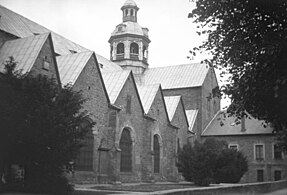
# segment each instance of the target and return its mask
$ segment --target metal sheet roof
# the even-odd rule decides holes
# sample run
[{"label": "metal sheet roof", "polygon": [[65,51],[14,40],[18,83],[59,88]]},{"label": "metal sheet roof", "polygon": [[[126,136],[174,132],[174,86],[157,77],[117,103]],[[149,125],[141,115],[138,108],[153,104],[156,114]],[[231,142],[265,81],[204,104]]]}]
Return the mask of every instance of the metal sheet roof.
[{"label": "metal sheet roof", "polygon": [[191,87],[195,87],[202,86],[203,83],[209,69],[209,66],[206,64],[197,63],[193,64],[188,64],[165,67],[161,67],[148,69],[144,73],[142,81],[144,85],[149,84],[157,83],[161,83],[162,88],[165,89],[184,88]]},{"label": "metal sheet roof", "polygon": [[0,30],[2,30],[6,32],[21,38],[31,36],[37,34],[41,34],[49,32],[52,32],[52,38],[54,46],[55,52],[61,55],[65,55],[73,53],[73,51],[80,52],[87,51],[89,50],[67,39],[36,23],[0,5],[1,20],[0,25]]},{"label": "metal sheet roof", "polygon": [[145,114],[148,114],[149,111],[153,102],[157,92],[158,92],[160,85],[158,84],[152,84],[154,85],[138,86],[137,85],[139,94],[144,110]]},{"label": "metal sheet roof", "polygon": [[98,54],[96,54],[97,59],[100,66],[100,67],[101,72],[109,72],[116,71],[120,71],[123,69],[120,66],[113,62],[109,60]]},{"label": "metal sheet roof", "polygon": [[197,114],[198,114],[198,110],[197,109],[195,110],[185,110],[189,126],[189,131],[193,132],[192,131],[193,127],[196,120]]},{"label": "metal sheet roof", "polygon": [[210,122],[203,132],[201,136],[208,136],[239,135],[251,135],[268,134],[272,134],[272,130],[274,130],[269,126],[265,127],[263,126],[264,122],[256,119],[252,117],[248,118],[248,116],[245,120],[245,129],[247,130],[243,131],[241,129],[241,124],[236,124],[236,117],[230,116],[226,116],[226,119],[224,116],[225,111],[220,111],[215,116]]},{"label": "metal sheet roof", "polygon": [[[111,36],[115,36],[125,34],[131,34],[135,35],[144,36],[148,38],[148,30],[145,30],[148,28],[144,28],[140,26],[137,22],[126,21],[116,26],[115,30],[112,32]],[[122,27],[120,31],[118,27]]]},{"label": "metal sheet roof", "polygon": [[164,98],[167,110],[168,116],[170,121],[172,121],[173,118],[178,105],[180,101],[180,96],[165,96]]},{"label": "metal sheet roof", "polygon": [[110,103],[113,104],[116,102],[117,98],[125,83],[127,79],[131,72],[130,70],[123,70],[121,71],[111,72],[107,72],[102,74],[103,76],[104,83],[106,87],[107,92],[110,100]]},{"label": "metal sheet roof", "polygon": [[5,42],[0,51],[0,71],[2,72],[4,71],[4,67],[3,63],[7,61],[11,55],[12,55],[17,63],[16,70],[19,70],[23,72],[21,73],[26,73],[30,71],[43,45],[47,39],[49,35],[49,33],[45,33],[45,34],[35,36],[31,36],[24,38],[8,41]]},{"label": "metal sheet roof", "polygon": [[91,57],[93,53],[92,51],[88,51],[86,52],[78,53],[67,55],[61,56],[57,56],[56,58],[58,66],[60,76],[62,84],[64,85],[69,84],[73,85],[76,81],[78,77],[84,68],[88,61]]}]

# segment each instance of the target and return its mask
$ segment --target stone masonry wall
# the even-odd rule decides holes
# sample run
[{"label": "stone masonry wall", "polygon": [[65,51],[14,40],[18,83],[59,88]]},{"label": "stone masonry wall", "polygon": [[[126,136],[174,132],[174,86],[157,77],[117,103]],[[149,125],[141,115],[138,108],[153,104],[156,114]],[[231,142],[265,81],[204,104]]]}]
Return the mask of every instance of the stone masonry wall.
[{"label": "stone masonry wall", "polygon": [[[150,109],[149,113],[152,117],[156,119],[153,130],[152,137],[157,134],[161,137],[160,144],[160,169],[160,173],[155,173],[154,175],[156,181],[164,180],[173,181],[178,180],[178,174],[176,166],[176,159],[177,137],[177,129],[169,125],[168,116],[165,107],[163,98],[160,89],[156,95]],[[152,141],[151,143],[153,143],[153,139]]]},{"label": "stone masonry wall", "polygon": [[[51,43],[51,37],[49,36],[43,45],[43,46],[40,51],[29,74],[35,75],[39,74],[44,75],[50,78],[54,78],[56,82],[60,83],[60,80],[58,72],[58,68],[54,59],[54,53]],[[49,64],[49,69],[44,69],[44,61],[47,61]]]},{"label": "stone masonry wall", "polygon": [[188,134],[188,123],[185,116],[185,111],[181,101],[180,101],[178,106],[175,112],[172,122],[175,126],[179,127],[178,132],[179,143],[181,148],[183,147],[183,145],[187,144],[190,136],[191,136],[189,132]]},{"label": "stone masonry wall", "polygon": [[[99,161],[99,156],[98,149],[101,143],[105,143],[107,148],[113,146],[114,140],[108,135],[107,127],[107,113],[109,112],[108,103],[106,95],[104,91],[104,87],[101,79],[98,65],[94,56],[91,56],[86,65],[80,74],[72,88],[77,91],[81,90],[83,95],[87,100],[84,105],[84,109],[88,111],[90,118],[96,122],[94,129],[93,127],[94,141],[93,168],[95,174],[87,173],[88,178],[85,178],[84,173],[82,174],[83,180],[92,180],[97,183],[96,173],[98,173]],[[92,174],[94,178],[90,178]]]},{"label": "stone masonry wall", "polygon": [[220,98],[216,97],[213,97],[213,95],[212,90],[218,87],[217,81],[216,80],[216,76],[213,70],[211,69],[209,69],[209,70],[203,84],[201,93],[202,95],[201,99],[202,103],[202,111],[201,115],[202,119],[202,129],[204,129],[217,112],[220,110]]},{"label": "stone masonry wall", "polygon": [[182,96],[182,99],[186,110],[193,109],[198,109],[198,113],[195,125],[193,129],[196,134],[196,138],[200,138],[201,130],[202,132],[202,102],[201,87],[193,87],[195,88],[191,88],[173,89],[167,89],[163,90],[164,96]]},{"label": "stone masonry wall", "polygon": [[[124,128],[127,128],[131,133],[133,143],[132,154],[133,155],[132,160],[132,172],[120,172],[120,151],[117,157],[117,162],[115,170],[118,176],[117,180],[123,182],[137,182],[141,181],[142,175],[142,163],[141,161],[143,153],[144,155],[142,144],[143,146],[143,136],[148,136],[145,128],[146,126],[142,108],[140,102],[139,97],[136,92],[136,86],[130,74],[127,80],[122,89],[115,103],[118,106],[122,108],[118,114],[118,124],[116,132],[116,144],[118,148],[119,145],[121,134]],[[131,111],[130,114],[127,110],[127,101],[128,95],[131,99]]]}]

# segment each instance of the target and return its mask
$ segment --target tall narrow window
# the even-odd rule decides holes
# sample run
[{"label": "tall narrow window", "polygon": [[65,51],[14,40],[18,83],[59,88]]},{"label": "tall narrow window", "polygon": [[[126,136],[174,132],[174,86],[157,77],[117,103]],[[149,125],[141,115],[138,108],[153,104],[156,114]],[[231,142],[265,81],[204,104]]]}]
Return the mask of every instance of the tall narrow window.
[{"label": "tall narrow window", "polygon": [[108,126],[114,128],[116,127],[116,111],[112,110],[114,111],[110,111],[109,114],[109,118],[108,116],[109,121],[108,122]]},{"label": "tall narrow window", "polygon": [[261,168],[260,170],[257,170],[257,181],[259,182],[263,182],[264,180],[264,172]]},{"label": "tall narrow window", "polygon": [[124,52],[124,44],[123,43],[119,43],[117,46],[117,54],[123,54]]},{"label": "tall narrow window", "polygon": [[134,54],[138,54],[139,52],[139,47],[137,43],[131,43],[130,48],[130,53]]},{"label": "tall narrow window", "polygon": [[94,139],[92,131],[91,124],[88,120],[85,120],[80,126],[80,128],[83,128],[88,130],[84,142],[84,146],[81,148],[79,153],[75,161],[75,169],[77,170],[86,171],[93,170],[93,153]]},{"label": "tall narrow window", "polygon": [[131,172],[132,170],[132,141],[131,137],[130,132],[128,129],[124,129],[121,136],[120,143],[121,154],[120,167],[120,171],[123,172]]},{"label": "tall narrow window", "polygon": [[126,109],[126,113],[130,114],[131,112],[131,96],[129,95],[127,96]]},{"label": "tall narrow window", "polygon": [[131,12],[131,16],[133,16],[134,12],[132,8],[130,11]]},{"label": "tall narrow window", "polygon": [[283,159],[282,151],[280,147],[276,144],[274,145],[273,146],[274,159],[279,160]]},{"label": "tall narrow window", "polygon": [[153,147],[154,153],[154,173],[159,173],[160,171],[160,148],[159,139],[158,135],[154,135]]},{"label": "tall narrow window", "polygon": [[264,146],[261,144],[257,144],[259,145],[255,145],[255,159],[258,160],[264,160]]}]

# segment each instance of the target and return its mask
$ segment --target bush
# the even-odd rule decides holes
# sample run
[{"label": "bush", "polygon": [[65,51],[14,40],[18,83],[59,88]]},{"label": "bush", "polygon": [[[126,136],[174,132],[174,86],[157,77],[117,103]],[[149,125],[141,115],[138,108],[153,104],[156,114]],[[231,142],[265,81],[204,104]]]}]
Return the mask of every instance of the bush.
[{"label": "bush", "polygon": [[246,158],[242,154],[242,153],[228,148],[226,143],[221,141],[217,141],[213,139],[208,139],[203,143],[196,141],[194,146],[189,145],[185,145],[178,155],[178,163],[177,165],[183,176],[187,181],[191,181],[200,186],[207,186],[211,183],[219,183],[223,182],[228,183],[234,183],[239,182],[240,179],[247,170],[248,167]]}]

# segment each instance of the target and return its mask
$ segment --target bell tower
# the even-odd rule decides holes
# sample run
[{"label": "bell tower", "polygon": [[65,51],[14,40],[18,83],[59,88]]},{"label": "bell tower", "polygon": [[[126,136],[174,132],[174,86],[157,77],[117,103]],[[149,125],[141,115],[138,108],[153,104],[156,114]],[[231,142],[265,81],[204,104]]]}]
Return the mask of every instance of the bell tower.
[{"label": "bell tower", "polygon": [[144,28],[140,26],[137,22],[137,14],[139,9],[136,4],[133,0],[127,0],[121,8],[123,15],[122,23],[116,26],[115,30],[113,31],[109,40],[110,46],[110,60],[116,63],[124,69],[132,70],[134,74],[142,74],[148,67],[148,52],[150,40],[148,36],[148,28]]}]

